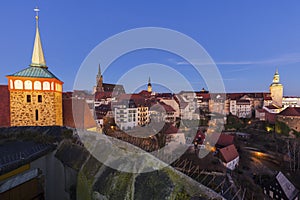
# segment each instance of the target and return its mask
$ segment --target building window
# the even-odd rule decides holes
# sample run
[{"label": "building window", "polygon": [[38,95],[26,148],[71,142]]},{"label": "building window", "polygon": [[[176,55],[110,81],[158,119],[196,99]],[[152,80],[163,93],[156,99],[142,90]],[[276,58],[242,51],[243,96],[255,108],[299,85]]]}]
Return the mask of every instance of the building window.
[{"label": "building window", "polygon": [[20,80],[16,80],[14,81],[15,87],[15,89],[23,89],[23,82]]},{"label": "building window", "polygon": [[31,101],[31,95],[27,95],[26,99],[27,103],[30,103]]},{"label": "building window", "polygon": [[48,82],[43,82],[43,90],[50,90],[50,83]]},{"label": "building window", "polygon": [[38,95],[38,102],[40,102],[41,104],[42,100],[42,95]]},{"label": "building window", "polygon": [[37,122],[39,118],[39,114],[37,108],[35,111],[35,118]]}]

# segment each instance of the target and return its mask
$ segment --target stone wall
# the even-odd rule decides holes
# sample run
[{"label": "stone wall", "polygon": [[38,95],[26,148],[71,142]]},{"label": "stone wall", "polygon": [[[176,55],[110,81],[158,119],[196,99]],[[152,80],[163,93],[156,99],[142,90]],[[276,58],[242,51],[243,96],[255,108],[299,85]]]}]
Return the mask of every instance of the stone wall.
[{"label": "stone wall", "polygon": [[[10,112],[11,126],[48,126],[57,125],[62,126],[62,94],[57,92],[33,91],[10,91]],[[31,96],[30,102],[27,102],[27,95]],[[41,95],[41,102],[38,102],[38,96]]]},{"label": "stone wall", "polygon": [[277,115],[277,120],[283,122],[287,125],[288,125],[290,129],[293,129],[297,131],[298,132],[300,132],[300,116],[285,116]]}]

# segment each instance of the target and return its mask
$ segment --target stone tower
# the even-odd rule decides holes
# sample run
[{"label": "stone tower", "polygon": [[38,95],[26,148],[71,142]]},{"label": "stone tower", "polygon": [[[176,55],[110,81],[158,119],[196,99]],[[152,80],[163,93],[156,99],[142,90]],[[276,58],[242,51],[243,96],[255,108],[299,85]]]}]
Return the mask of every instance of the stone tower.
[{"label": "stone tower", "polygon": [[152,86],[151,81],[149,76],[147,91],[150,93],[152,93]]},{"label": "stone tower", "polygon": [[36,16],[36,32],[32,56],[32,61],[29,67],[22,70],[11,75],[6,76],[8,79],[8,84],[10,95],[10,116],[11,126],[52,126],[56,125],[61,126],[63,125],[62,100],[62,92],[63,82],[59,80],[56,76],[49,71],[45,61],[39,30],[39,17],[38,15],[39,9],[35,8]]},{"label": "stone tower", "polygon": [[272,84],[270,86],[270,91],[272,100],[272,104],[277,107],[280,108],[282,107],[283,91],[283,86],[280,82],[280,78],[277,68],[276,71],[274,75]]}]

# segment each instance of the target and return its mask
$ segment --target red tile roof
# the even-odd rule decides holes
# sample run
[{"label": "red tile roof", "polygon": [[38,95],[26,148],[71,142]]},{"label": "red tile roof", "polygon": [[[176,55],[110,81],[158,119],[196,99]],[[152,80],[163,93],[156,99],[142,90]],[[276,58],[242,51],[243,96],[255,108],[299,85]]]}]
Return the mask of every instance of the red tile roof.
[{"label": "red tile roof", "polygon": [[270,106],[265,106],[266,108],[271,109],[276,109],[280,108],[274,105],[268,105]]},{"label": "red tile roof", "polygon": [[300,116],[300,107],[289,107],[279,113],[278,115],[287,116]]},{"label": "red tile roof", "polygon": [[199,98],[203,99],[204,100],[209,100],[210,98],[210,94],[208,93],[196,92],[196,96]]},{"label": "red tile roof", "polygon": [[220,151],[221,159],[226,163],[227,163],[233,160],[239,156],[238,151],[237,153],[237,149],[236,149],[234,144],[230,145],[219,150]]},{"label": "red tile roof", "polygon": [[175,112],[175,111],[172,106],[168,105],[163,102],[157,102],[152,104],[151,105],[151,110],[159,112],[167,112],[165,113]]},{"label": "red tile roof", "polygon": [[159,104],[163,106],[163,107],[167,113],[170,112],[175,112],[175,110],[172,106],[168,105],[163,102],[159,102]]},{"label": "red tile roof", "polygon": [[142,90],[142,91],[137,94],[144,96],[145,97],[150,97],[151,95],[151,93],[146,90]]},{"label": "red tile roof", "polygon": [[159,98],[157,97],[167,99],[172,99],[173,98],[173,94],[171,93],[156,93],[155,97]]},{"label": "red tile roof", "polygon": [[176,134],[178,132],[178,128],[174,127],[176,126],[170,125],[172,126],[169,126],[167,130],[166,129],[165,134]]},{"label": "red tile roof", "polygon": [[201,140],[200,144],[204,144],[203,143],[205,139],[205,134],[200,130],[198,130],[193,141],[193,142],[198,141],[196,140],[201,138]]},{"label": "red tile roof", "polygon": [[238,100],[243,97],[247,95],[250,98],[261,98],[265,99],[266,98],[270,98],[270,93],[258,92],[251,92],[247,93],[227,93],[226,95],[228,100],[229,99],[234,100]]},{"label": "red tile roof", "polygon": [[218,145],[225,147],[230,145],[233,144],[234,138],[234,136],[233,135],[225,134],[221,134],[217,142],[217,146]]},{"label": "red tile roof", "polygon": [[112,96],[112,92],[96,92],[95,95],[95,100],[99,100],[109,98],[113,97]]}]

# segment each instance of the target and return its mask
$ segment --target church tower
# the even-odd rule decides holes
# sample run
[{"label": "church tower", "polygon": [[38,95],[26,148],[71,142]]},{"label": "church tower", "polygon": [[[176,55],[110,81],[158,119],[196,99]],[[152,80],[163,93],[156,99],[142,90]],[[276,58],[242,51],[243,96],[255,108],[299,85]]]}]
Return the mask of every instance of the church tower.
[{"label": "church tower", "polygon": [[96,92],[103,92],[103,77],[101,71],[100,65],[99,63],[98,69],[98,73],[96,77]]},{"label": "church tower", "polygon": [[152,86],[151,81],[149,76],[148,85],[147,91],[150,93],[152,93]]},{"label": "church tower", "polygon": [[283,86],[280,82],[280,77],[278,71],[278,69],[276,69],[276,71],[274,75],[272,84],[270,86],[270,91],[272,100],[272,104],[277,107],[280,108],[282,107],[283,91]]},{"label": "church tower", "polygon": [[38,16],[39,8],[33,9],[36,13],[35,20],[36,18],[36,33],[35,37],[31,63],[29,67],[22,70],[11,75],[6,76],[8,79],[8,84],[10,95],[10,116],[11,126],[55,126],[53,125],[62,126],[63,124],[62,101],[62,90],[63,82],[59,80],[56,76],[49,71],[45,60],[39,30],[39,14]]}]

